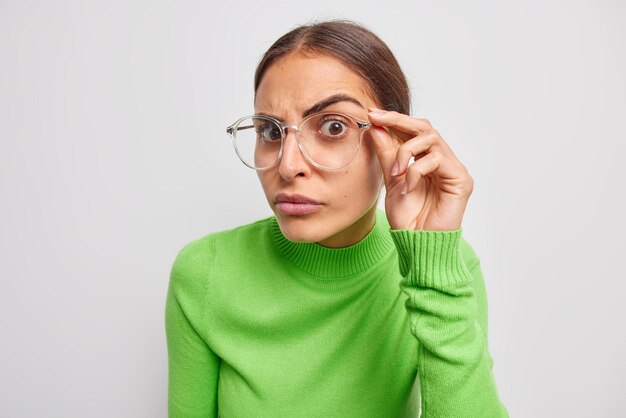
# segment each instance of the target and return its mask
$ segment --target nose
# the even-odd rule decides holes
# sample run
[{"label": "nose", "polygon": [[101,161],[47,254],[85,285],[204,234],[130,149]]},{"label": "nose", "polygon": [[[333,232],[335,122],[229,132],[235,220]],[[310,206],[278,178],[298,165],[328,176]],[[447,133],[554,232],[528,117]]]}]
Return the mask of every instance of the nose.
[{"label": "nose", "polygon": [[298,176],[308,176],[310,172],[310,167],[301,150],[296,135],[298,134],[296,130],[292,128],[289,128],[286,135],[281,158],[278,169],[280,176],[285,180],[289,181]]}]

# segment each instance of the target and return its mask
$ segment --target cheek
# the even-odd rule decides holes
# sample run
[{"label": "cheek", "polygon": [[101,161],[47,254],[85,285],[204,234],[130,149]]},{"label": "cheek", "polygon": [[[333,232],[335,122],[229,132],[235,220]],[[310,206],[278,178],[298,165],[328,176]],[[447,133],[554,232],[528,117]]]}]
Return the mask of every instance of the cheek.
[{"label": "cheek", "polygon": [[340,196],[342,202],[351,199],[368,200],[378,195],[382,181],[382,171],[376,155],[372,149],[367,149],[364,147],[360,152],[358,160],[355,165],[346,170],[341,173],[343,181],[340,187]]},{"label": "cheek", "polygon": [[380,182],[382,178],[382,170],[377,156],[370,138],[366,136],[363,138],[363,142],[361,151],[363,151],[363,161],[364,168],[362,169],[366,171],[365,177],[372,185],[374,187],[378,187]]},{"label": "cheek", "polygon": [[257,176],[259,180],[259,181],[263,188],[265,187],[265,183],[266,183],[265,177],[261,172],[257,172]]},{"label": "cheek", "polygon": [[273,178],[271,174],[267,172],[257,172],[257,176],[261,185],[262,189],[263,189],[266,195],[272,192],[274,187],[273,184]]}]

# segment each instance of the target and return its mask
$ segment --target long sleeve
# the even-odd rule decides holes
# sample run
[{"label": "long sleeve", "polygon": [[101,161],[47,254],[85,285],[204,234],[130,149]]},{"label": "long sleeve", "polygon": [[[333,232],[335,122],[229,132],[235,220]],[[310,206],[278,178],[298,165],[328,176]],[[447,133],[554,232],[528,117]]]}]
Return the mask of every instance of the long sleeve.
[{"label": "long sleeve", "polygon": [[172,269],[167,295],[165,311],[165,322],[168,356],[168,418],[194,418],[217,417],[217,390],[219,371],[219,358],[206,343],[198,326],[194,326],[202,316],[203,285],[193,282],[199,275],[193,274],[194,268],[193,261],[188,260],[183,249],[177,258]]},{"label": "long sleeve", "polygon": [[418,367],[422,399],[421,418],[458,418],[462,417],[499,418],[509,417],[508,411],[500,401],[492,369],[493,361],[488,350],[487,328],[487,303],[484,283],[479,261],[469,244],[461,238],[462,228],[452,231],[414,231],[406,229],[390,230],[397,249],[400,272],[403,278],[400,283],[402,291],[408,296],[405,305],[410,316],[411,332],[419,340]]}]

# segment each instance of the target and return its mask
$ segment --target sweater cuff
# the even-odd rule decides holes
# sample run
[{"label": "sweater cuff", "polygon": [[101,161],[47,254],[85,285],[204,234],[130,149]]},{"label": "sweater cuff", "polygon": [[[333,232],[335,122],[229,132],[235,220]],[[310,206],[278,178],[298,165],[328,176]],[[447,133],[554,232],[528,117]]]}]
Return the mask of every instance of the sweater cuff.
[{"label": "sweater cuff", "polygon": [[400,273],[404,277],[407,284],[422,287],[441,289],[448,287],[462,286],[471,282],[472,277],[460,256],[459,247],[462,231],[462,227],[456,230],[444,231],[397,229],[390,229],[390,233],[398,251]]}]

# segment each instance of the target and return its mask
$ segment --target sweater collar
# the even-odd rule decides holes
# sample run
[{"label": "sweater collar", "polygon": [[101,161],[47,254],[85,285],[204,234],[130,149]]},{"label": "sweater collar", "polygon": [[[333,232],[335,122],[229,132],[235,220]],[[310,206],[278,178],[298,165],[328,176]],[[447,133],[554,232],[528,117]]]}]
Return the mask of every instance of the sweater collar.
[{"label": "sweater collar", "polygon": [[286,238],[282,232],[275,216],[270,218],[270,230],[277,248],[283,255],[300,269],[319,279],[330,280],[352,276],[367,270],[387,257],[394,245],[389,230],[389,226],[385,212],[377,208],[375,225],[369,233],[360,241],[350,246],[341,248],[333,248],[325,247],[317,243],[295,242]]}]

